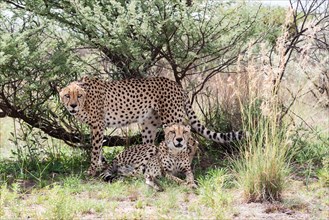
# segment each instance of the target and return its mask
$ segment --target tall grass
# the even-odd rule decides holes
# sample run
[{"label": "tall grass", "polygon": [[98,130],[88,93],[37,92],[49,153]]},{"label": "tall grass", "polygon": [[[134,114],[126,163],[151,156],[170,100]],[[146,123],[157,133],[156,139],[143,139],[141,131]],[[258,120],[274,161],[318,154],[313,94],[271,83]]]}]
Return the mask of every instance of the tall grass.
[{"label": "tall grass", "polygon": [[[241,104],[243,121],[245,130],[249,132],[246,141],[241,150],[238,160],[234,160],[234,168],[237,174],[237,179],[244,193],[245,199],[249,202],[256,202],[280,200],[288,178],[289,172],[289,164],[290,158],[293,153],[289,143],[289,127],[281,117],[282,113],[280,98],[275,92],[278,85],[273,84],[266,89],[270,95],[261,97],[259,96],[254,96],[254,91],[250,91],[247,104]],[[254,85],[249,84],[251,90],[259,90]],[[255,76],[255,72],[248,72],[248,75]],[[266,82],[270,85],[272,82]],[[265,95],[265,89],[262,94]]]},{"label": "tall grass", "polygon": [[268,201],[281,200],[283,191],[287,182],[289,171],[289,162],[292,154],[292,150],[289,145],[288,128],[282,125],[280,126],[275,119],[267,116],[261,115],[259,111],[255,110],[255,106],[252,105],[245,107],[244,112],[246,118],[245,125],[250,134],[247,138],[246,143],[240,153],[239,159],[234,161],[234,167],[237,173],[237,179],[240,185],[243,190],[245,199],[249,202],[262,201]]},{"label": "tall grass", "polygon": [[[291,127],[290,121],[285,118],[287,112],[284,110],[284,99],[282,89],[282,77],[286,70],[285,62],[288,58],[285,52],[285,45],[288,35],[288,31],[283,31],[283,35],[279,38],[275,50],[277,55],[273,58],[267,56],[267,50],[268,46],[264,44],[257,48],[251,48],[247,54],[251,56],[244,57],[245,64],[241,66],[242,60],[239,60],[239,72],[244,71],[247,77],[241,78],[236,86],[236,92],[240,103],[244,129],[249,132],[246,141],[241,150],[238,159],[234,161],[234,168],[237,174],[237,179],[243,191],[245,199],[249,202],[256,202],[280,200],[288,179],[290,158],[295,153],[296,149],[292,148],[290,142],[290,135]],[[257,50],[260,55],[256,58],[252,55],[254,50]]]}]

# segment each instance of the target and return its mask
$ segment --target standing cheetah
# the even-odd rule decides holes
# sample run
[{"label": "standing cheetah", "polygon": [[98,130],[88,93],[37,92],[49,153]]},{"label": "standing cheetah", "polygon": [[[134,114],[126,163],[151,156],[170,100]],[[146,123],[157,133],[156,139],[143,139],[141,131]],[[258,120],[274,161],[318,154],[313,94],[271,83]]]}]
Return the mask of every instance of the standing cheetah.
[{"label": "standing cheetah", "polygon": [[[164,128],[165,136],[165,140],[161,142],[158,147],[152,144],[137,145],[129,147],[118,155],[105,170],[102,174],[104,180],[111,182],[116,176],[137,176],[143,174],[145,178],[146,183],[158,191],[162,191],[162,190],[157,181],[157,177],[164,175],[168,178],[180,184],[185,184],[191,188],[196,188],[196,186],[191,168],[191,163],[197,148],[197,143],[191,138],[190,127],[177,124],[172,125]],[[182,171],[186,176],[186,181],[174,176]]]},{"label": "standing cheetah", "polygon": [[71,83],[60,91],[61,101],[70,113],[83,122],[88,124],[91,128],[92,140],[92,147],[91,164],[88,170],[88,174],[94,176],[96,173],[97,166],[101,164],[101,150],[103,138],[103,134],[106,127],[121,127],[133,123],[141,123],[143,144],[149,144],[153,143],[156,135],[157,128],[163,124],[182,123],[185,115],[187,114],[190,125],[200,134],[209,139],[221,143],[234,140],[239,140],[243,137],[243,132],[218,133],[211,131],[201,124],[192,108],[188,97],[182,88],[175,82],[163,77],[156,77],[141,79],[130,79],[118,81],[106,81],[94,78],[85,77],[80,81],[76,81]]}]

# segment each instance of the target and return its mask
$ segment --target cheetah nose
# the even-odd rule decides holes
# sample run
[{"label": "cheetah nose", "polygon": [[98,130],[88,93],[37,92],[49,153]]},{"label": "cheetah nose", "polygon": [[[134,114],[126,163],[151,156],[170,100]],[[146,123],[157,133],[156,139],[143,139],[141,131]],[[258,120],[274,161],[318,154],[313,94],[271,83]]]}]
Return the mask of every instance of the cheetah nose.
[{"label": "cheetah nose", "polygon": [[183,138],[177,138],[175,139],[179,142],[183,141]]},{"label": "cheetah nose", "polygon": [[70,106],[73,108],[77,107],[77,104],[71,104]]}]

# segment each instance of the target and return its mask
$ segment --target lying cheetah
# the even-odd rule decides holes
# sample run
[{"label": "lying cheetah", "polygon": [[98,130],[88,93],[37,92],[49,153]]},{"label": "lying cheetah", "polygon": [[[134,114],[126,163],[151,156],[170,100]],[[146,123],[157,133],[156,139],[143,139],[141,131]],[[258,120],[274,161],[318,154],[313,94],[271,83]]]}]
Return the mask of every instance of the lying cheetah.
[{"label": "lying cheetah", "polygon": [[[155,145],[151,144],[138,145],[132,146],[125,150],[116,157],[109,166],[102,174],[104,180],[111,182],[117,176],[133,176],[144,175],[147,184],[158,191],[163,191],[157,182],[157,177],[158,177],[164,174],[167,178],[175,181],[180,184],[187,183],[185,184],[192,188],[196,188],[196,186],[191,168],[191,163],[197,148],[197,143],[190,136],[190,127],[177,124],[174,124],[164,129],[165,135],[165,139],[157,148]],[[174,175],[181,172],[185,173],[186,177],[186,182]]]},{"label": "lying cheetah", "polygon": [[88,170],[89,175],[95,175],[97,166],[101,164],[101,149],[103,141],[103,134],[106,127],[121,127],[133,123],[141,123],[143,144],[149,144],[153,143],[156,135],[157,128],[163,124],[182,123],[186,113],[188,117],[190,125],[200,134],[209,139],[219,142],[223,142],[235,140],[239,140],[243,137],[243,132],[218,133],[211,131],[201,124],[192,108],[189,100],[182,87],[173,81],[163,77],[156,77],[141,79],[130,79],[118,81],[106,81],[94,78],[85,77],[80,81],[73,82],[60,91],[61,101],[70,113],[81,121],[86,123],[90,126],[92,135],[92,147],[91,164]]}]

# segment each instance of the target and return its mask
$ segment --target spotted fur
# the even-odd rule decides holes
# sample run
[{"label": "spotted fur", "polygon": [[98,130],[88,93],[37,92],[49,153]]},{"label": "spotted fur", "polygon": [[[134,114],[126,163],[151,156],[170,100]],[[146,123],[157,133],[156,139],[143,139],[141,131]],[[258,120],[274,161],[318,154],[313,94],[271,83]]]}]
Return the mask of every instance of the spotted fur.
[{"label": "spotted fur", "polygon": [[185,115],[188,116],[190,125],[199,133],[207,138],[221,143],[234,140],[239,140],[243,137],[243,132],[218,133],[211,131],[201,124],[192,108],[189,100],[183,89],[175,82],[163,77],[157,77],[141,79],[132,79],[117,81],[106,81],[93,78],[85,77],[80,81],[73,82],[61,90],[60,94],[61,100],[70,113],[76,117],[81,121],[86,123],[90,126],[92,135],[92,155],[91,164],[88,170],[89,175],[95,175],[97,166],[100,164],[100,157],[104,131],[106,127],[121,127],[133,123],[140,123],[142,130],[142,134],[143,144],[152,144],[155,138],[157,129],[163,124],[182,123]]},{"label": "spotted fur", "polygon": [[[164,128],[165,134],[165,140],[157,147],[152,144],[137,145],[129,147],[117,156],[103,173],[102,175],[104,180],[111,182],[118,176],[133,176],[144,175],[147,184],[159,191],[162,190],[158,183],[157,178],[160,176],[164,175],[169,179],[173,180],[180,184],[185,184],[194,189],[196,186],[191,168],[191,163],[197,149],[197,142],[190,137],[190,127],[177,124]],[[176,176],[179,173],[184,173],[186,176],[186,182]]]}]

